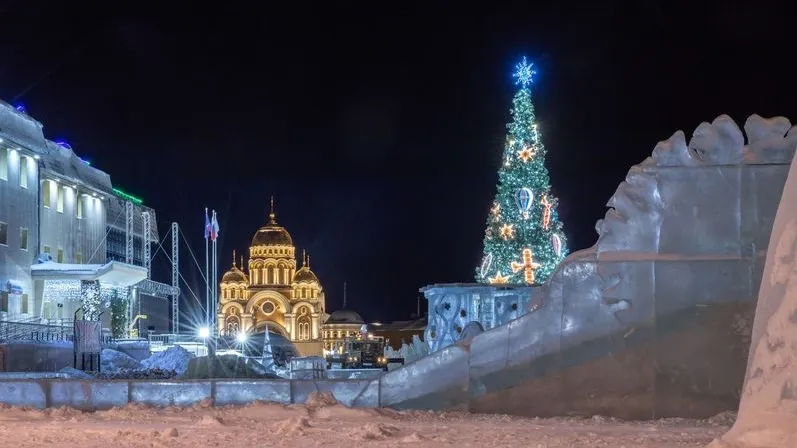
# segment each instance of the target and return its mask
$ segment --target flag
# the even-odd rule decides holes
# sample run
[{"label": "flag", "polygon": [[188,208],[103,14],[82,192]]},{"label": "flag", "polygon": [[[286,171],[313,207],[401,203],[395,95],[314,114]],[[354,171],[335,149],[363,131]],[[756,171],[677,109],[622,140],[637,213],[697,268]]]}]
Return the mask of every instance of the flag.
[{"label": "flag", "polygon": [[212,218],[210,232],[210,237],[211,241],[215,241],[220,231],[215,210],[212,213]]},{"label": "flag", "polygon": [[210,237],[212,229],[212,225],[207,212],[207,208],[205,208],[205,221],[204,234],[204,238],[207,239]]}]

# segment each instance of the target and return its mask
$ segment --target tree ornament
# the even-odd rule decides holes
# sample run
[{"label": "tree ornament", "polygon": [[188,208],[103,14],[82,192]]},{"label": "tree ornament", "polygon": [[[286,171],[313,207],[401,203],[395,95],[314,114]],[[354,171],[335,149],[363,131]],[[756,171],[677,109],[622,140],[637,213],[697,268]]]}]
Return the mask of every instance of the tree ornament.
[{"label": "tree ornament", "polygon": [[533,81],[533,77],[536,73],[533,67],[533,63],[528,63],[526,57],[524,56],[521,62],[516,66],[516,70],[513,76],[517,79],[516,84],[520,85],[524,88],[531,84]]},{"label": "tree ornament", "polygon": [[514,225],[512,224],[505,224],[500,228],[500,233],[501,237],[505,240],[509,240],[513,238],[514,236]]},{"label": "tree ornament", "polygon": [[496,222],[500,221],[500,214],[501,208],[499,203],[498,202],[494,202],[493,207],[492,207],[490,212],[492,216],[494,221]]},{"label": "tree ornament", "polygon": [[518,158],[524,162],[525,163],[526,163],[532,159],[535,153],[535,150],[529,147],[526,147],[518,151]]},{"label": "tree ornament", "polygon": [[511,263],[511,268],[514,273],[524,270],[524,278],[527,284],[531,285],[535,282],[534,270],[538,269],[541,265],[533,260],[532,250],[528,248],[522,250],[522,263],[514,262]]},{"label": "tree ornament", "polygon": [[484,276],[488,273],[492,265],[493,258],[493,254],[492,253],[488,253],[484,258],[482,262],[480,272],[482,276]]},{"label": "tree ornament", "polygon": [[551,209],[552,204],[548,200],[547,195],[543,195],[540,203],[544,206],[543,213],[543,229],[548,230],[550,225]]},{"label": "tree ornament", "polygon": [[551,235],[551,242],[553,250],[557,257],[561,256],[562,248],[562,244],[561,239],[559,235],[555,233],[554,233],[552,234]]},{"label": "tree ornament", "polygon": [[515,199],[516,204],[521,215],[526,219],[528,218],[528,213],[531,207],[533,200],[533,191],[527,187],[523,187],[516,192]]},{"label": "tree ornament", "polygon": [[509,277],[510,276],[503,276],[499,270],[494,277],[492,277],[488,278],[488,281],[492,284],[504,284],[508,283]]}]

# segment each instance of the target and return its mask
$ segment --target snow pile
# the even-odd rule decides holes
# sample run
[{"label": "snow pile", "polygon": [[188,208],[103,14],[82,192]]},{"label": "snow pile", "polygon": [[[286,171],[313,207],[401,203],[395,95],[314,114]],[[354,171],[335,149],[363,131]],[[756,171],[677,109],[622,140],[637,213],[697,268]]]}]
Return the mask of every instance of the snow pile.
[{"label": "snow pile", "polygon": [[193,354],[189,352],[181,346],[173,346],[161,352],[158,352],[141,361],[141,366],[148,369],[156,369],[166,371],[174,371],[178,376],[184,374],[188,368],[189,362],[194,358]]},{"label": "snow pile", "polygon": [[87,373],[72,367],[65,367],[61,369],[60,368],[59,373],[66,374],[75,379],[93,379],[94,377]]},{"label": "snow pile", "polygon": [[101,353],[100,360],[101,372],[106,373],[116,373],[129,370],[138,370],[142,367],[140,363],[130,356],[122,352],[110,349],[103,349]]}]

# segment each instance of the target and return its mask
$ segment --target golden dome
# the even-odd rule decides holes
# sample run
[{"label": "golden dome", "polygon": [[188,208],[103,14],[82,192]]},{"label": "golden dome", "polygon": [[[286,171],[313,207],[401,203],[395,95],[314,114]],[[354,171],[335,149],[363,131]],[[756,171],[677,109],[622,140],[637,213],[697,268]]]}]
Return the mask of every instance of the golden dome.
[{"label": "golden dome", "polygon": [[251,246],[273,246],[277,245],[284,246],[292,246],[293,244],[291,236],[286,229],[271,222],[270,223],[260,228],[253,237]]},{"label": "golden dome", "polygon": [[293,277],[293,283],[305,282],[309,282],[320,283],[317,277],[309,268],[305,266],[300,269],[296,271]]},{"label": "golden dome", "polygon": [[[248,281],[246,274],[235,264],[235,251],[233,251],[233,261],[232,268],[228,271],[222,276],[221,283],[247,283]],[[243,256],[241,260],[241,265],[243,265]]]},{"label": "golden dome", "polygon": [[269,214],[269,222],[258,230],[253,237],[251,246],[293,246],[292,238],[285,228],[277,224],[274,209],[274,202],[272,197],[271,204],[271,210]]},{"label": "golden dome", "polygon": [[248,282],[245,273],[236,267],[233,267],[232,269],[226,272],[223,276],[221,280],[222,283],[244,283]]},{"label": "golden dome", "polygon": [[320,282],[316,275],[311,271],[310,266],[310,257],[303,251],[302,267],[296,271],[293,277],[293,282],[295,283],[304,282],[309,283],[313,282],[320,285]]}]

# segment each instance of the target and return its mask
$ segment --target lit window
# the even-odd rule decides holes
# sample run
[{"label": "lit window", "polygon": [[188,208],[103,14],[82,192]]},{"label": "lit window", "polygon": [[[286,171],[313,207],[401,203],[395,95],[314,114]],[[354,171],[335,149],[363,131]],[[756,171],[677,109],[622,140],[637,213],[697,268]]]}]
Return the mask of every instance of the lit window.
[{"label": "lit window", "polygon": [[81,264],[83,263],[83,259],[82,254],[78,253],[75,256],[75,260],[76,264]]},{"label": "lit window", "polygon": [[42,184],[42,193],[41,191],[42,199],[42,205],[46,208],[50,208],[51,204],[51,200],[50,189],[51,181],[45,180]]},{"label": "lit window", "polygon": [[59,213],[64,213],[64,205],[65,187],[61,187],[57,186],[57,202],[56,206],[58,214]]},{"label": "lit window", "polygon": [[76,216],[79,220],[83,218],[83,202],[82,197],[76,194]]},{"label": "lit window", "polygon": [[23,155],[20,159],[20,164],[19,168],[20,172],[20,187],[24,188],[28,188],[28,158]]},{"label": "lit window", "polygon": [[23,250],[28,250],[28,229],[26,228],[20,228],[20,249]]},{"label": "lit window", "polygon": [[4,222],[0,222],[0,245],[8,245],[8,224]]},{"label": "lit window", "polygon": [[48,254],[52,253],[51,252],[51,250],[50,246],[44,245],[43,248],[42,252]]},{"label": "lit window", "polygon": [[8,150],[5,148],[0,148],[0,179],[8,181]]},{"label": "lit window", "polygon": [[22,294],[21,297],[21,313],[24,314],[28,314],[29,312],[28,295],[26,294]]},{"label": "lit window", "polygon": [[57,252],[57,263],[63,263],[64,252],[63,249],[59,248]]}]

